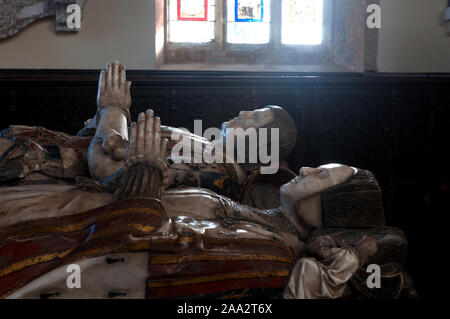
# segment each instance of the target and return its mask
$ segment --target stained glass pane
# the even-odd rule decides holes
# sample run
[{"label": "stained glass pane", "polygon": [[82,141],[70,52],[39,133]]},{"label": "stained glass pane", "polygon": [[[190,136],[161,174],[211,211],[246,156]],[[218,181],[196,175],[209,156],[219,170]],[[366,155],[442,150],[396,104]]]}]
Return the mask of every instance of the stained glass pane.
[{"label": "stained glass pane", "polygon": [[215,8],[216,0],[169,0],[169,20],[168,29],[170,42],[195,43],[202,43],[214,41]]},{"label": "stained glass pane", "polygon": [[283,0],[282,13],[282,44],[292,44],[315,45],[322,43],[323,21],[323,0]]},{"label": "stained glass pane", "polygon": [[235,0],[235,21],[240,22],[260,22],[263,20],[264,12],[264,5],[263,0]]},{"label": "stained glass pane", "polygon": [[271,0],[227,0],[227,43],[258,44],[268,43],[270,39],[271,7]]},{"label": "stained glass pane", "polygon": [[207,21],[208,5],[208,0],[178,0],[178,21]]}]

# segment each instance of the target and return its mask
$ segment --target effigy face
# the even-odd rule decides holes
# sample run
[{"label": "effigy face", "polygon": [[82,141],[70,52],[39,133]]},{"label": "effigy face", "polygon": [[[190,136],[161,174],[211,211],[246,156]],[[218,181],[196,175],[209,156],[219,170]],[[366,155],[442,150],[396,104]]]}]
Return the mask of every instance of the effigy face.
[{"label": "effigy face", "polygon": [[280,188],[280,194],[282,194],[282,198],[287,197],[292,198],[293,201],[297,202],[302,199],[321,192],[331,187],[342,183],[349,179],[357,170],[349,166],[338,164],[327,164],[314,169],[310,168],[302,168],[299,175],[288,183],[284,185]]},{"label": "effigy face", "polygon": [[227,129],[234,128],[240,128],[244,129],[253,128],[258,128],[266,126],[274,121],[274,116],[272,110],[269,108],[264,108],[251,111],[241,111],[238,117],[236,117],[229,121],[222,124],[222,129],[223,131]]}]

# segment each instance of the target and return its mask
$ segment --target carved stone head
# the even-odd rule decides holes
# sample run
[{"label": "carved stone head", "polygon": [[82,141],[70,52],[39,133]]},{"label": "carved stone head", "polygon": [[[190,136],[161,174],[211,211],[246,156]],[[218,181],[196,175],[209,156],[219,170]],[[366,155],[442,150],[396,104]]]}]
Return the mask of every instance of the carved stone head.
[{"label": "carved stone head", "polygon": [[343,183],[355,173],[355,169],[349,166],[340,164],[328,164],[314,168],[304,167],[300,169],[299,175],[288,183],[280,187],[280,197],[287,197],[295,202],[296,202],[307,197],[321,192],[333,186]]},{"label": "carved stone head", "polygon": [[349,166],[338,164],[329,164],[313,168],[305,167],[301,168],[298,176],[280,187],[280,205],[290,209],[295,209],[301,220],[314,227],[322,227],[322,210],[320,193],[334,186],[344,183],[358,171]]},{"label": "carved stone head", "polygon": [[269,105],[263,108],[252,111],[244,111],[240,112],[239,116],[234,118],[231,120],[222,124],[222,130],[226,137],[226,129],[235,128],[241,128],[245,130],[249,128],[254,128],[257,130],[263,128],[267,128],[268,132],[268,150],[270,150],[270,140],[271,142],[270,133],[272,128],[279,128],[279,143],[280,147],[279,152],[280,160],[285,159],[292,152],[295,147],[297,139],[297,128],[295,122],[289,113],[284,109],[278,106]]}]

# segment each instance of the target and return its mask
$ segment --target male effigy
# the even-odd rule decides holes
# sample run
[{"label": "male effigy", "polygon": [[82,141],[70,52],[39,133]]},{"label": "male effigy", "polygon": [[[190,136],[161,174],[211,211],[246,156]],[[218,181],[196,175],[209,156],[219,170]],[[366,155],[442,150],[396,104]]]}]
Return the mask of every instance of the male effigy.
[{"label": "male effigy", "polygon": [[[215,148],[216,142],[174,128],[161,126],[161,120],[150,110],[140,114],[137,123],[130,123],[130,82],[126,81],[125,66],[111,62],[100,75],[97,114],[76,137],[38,127],[13,126],[1,132],[0,147],[0,236],[0,296],[6,298],[235,298],[255,297],[307,299],[312,298],[385,298],[414,297],[415,292],[408,274],[402,267],[406,257],[407,244],[403,231],[385,225],[380,189],[373,173],[345,165],[329,164],[314,168],[303,167],[297,177],[282,161],[294,149],[297,134],[294,121],[284,109],[274,106],[246,112],[223,124],[223,128],[280,128],[280,168],[277,174],[265,176],[260,174],[262,164],[242,165],[235,162],[184,164],[176,160],[172,151],[177,142],[169,138],[175,133],[197,145],[193,153]],[[370,264],[380,265],[382,288],[368,288],[366,267]],[[67,285],[67,267],[74,264],[80,266],[83,284],[77,289]]]}]

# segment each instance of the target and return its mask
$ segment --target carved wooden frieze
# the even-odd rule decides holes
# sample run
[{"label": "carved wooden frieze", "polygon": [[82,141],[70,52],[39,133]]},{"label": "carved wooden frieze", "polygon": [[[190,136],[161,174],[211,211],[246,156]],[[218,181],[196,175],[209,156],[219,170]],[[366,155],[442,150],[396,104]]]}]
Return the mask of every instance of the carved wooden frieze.
[{"label": "carved wooden frieze", "polygon": [[40,19],[51,16],[56,16],[56,31],[67,31],[71,32],[78,31],[78,28],[69,26],[67,24],[67,20],[73,13],[77,14],[76,9],[68,6],[73,5],[78,5],[81,10],[87,0],[0,0],[0,39],[4,39],[13,36],[32,23]]}]

